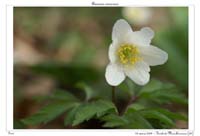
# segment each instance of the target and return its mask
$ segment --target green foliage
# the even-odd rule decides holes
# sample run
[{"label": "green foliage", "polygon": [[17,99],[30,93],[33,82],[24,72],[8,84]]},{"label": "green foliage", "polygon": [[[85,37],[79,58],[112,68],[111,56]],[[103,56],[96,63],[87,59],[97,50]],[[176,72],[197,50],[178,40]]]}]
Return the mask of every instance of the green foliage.
[{"label": "green foliage", "polygon": [[[67,122],[72,121],[72,126],[78,125],[79,124],[86,120],[86,121],[94,117],[96,117],[98,118],[106,114],[111,113],[116,113],[117,111],[115,107],[111,102],[103,100],[99,100],[94,102],[83,104],[77,107],[75,107],[75,109],[70,113],[70,116],[67,116],[66,117],[66,123],[64,124],[70,124]],[[72,116],[71,116],[72,114],[74,115]]]},{"label": "green foliage", "polygon": [[172,120],[165,115],[155,110],[142,110],[144,111],[140,111],[140,114],[144,117],[148,119],[156,119],[162,122],[163,123],[167,124],[165,125],[173,126],[174,124]]},{"label": "green foliage", "polygon": [[64,124],[65,126],[72,125],[75,118],[75,115],[80,107],[81,107],[81,105],[78,105],[74,106],[74,108],[68,112],[66,116],[65,115]]},{"label": "green foliage", "polygon": [[94,90],[90,87],[84,83],[82,82],[79,83],[75,86],[77,87],[84,91],[85,93],[85,100],[87,101],[91,98],[92,98],[94,94]]},{"label": "green foliage", "polygon": [[24,124],[29,125],[35,125],[43,123],[45,124],[51,121],[57,117],[71,108],[77,105],[78,103],[78,99],[68,92],[61,90],[57,90],[53,95],[49,96],[50,101],[52,101],[52,102],[48,104],[48,105],[44,107],[39,111],[33,115],[27,118],[21,120]]},{"label": "green foliage", "polygon": [[[119,115],[118,110],[112,102],[105,100],[101,99],[89,101],[93,96],[93,89],[86,84],[82,82],[78,83],[76,86],[86,92],[85,99],[83,103],[75,96],[67,91],[61,90],[56,90],[52,95],[48,96],[50,103],[39,111],[33,115],[20,121],[26,125],[35,125],[43,123],[47,123],[56,118],[65,112],[64,125],[67,126],[76,126],[92,119],[98,119],[104,123],[101,127],[108,128],[130,128],[134,129],[138,128],[142,129],[161,128],[171,128],[175,126],[175,120],[182,120],[187,121],[187,117],[181,114],[175,113],[163,108],[149,108],[149,105],[143,104],[142,101],[154,101],[155,103],[162,104],[171,102],[183,104],[187,104],[185,97],[178,92],[173,84],[169,83],[164,83],[160,81],[153,79],[144,87],[137,93],[136,93],[139,100],[132,104],[128,106],[127,110],[123,113]],[[122,88],[125,89],[129,89],[130,85],[128,88]]]},{"label": "green foliage", "polygon": [[124,113],[124,118],[126,118],[129,122],[130,123],[124,126],[126,128],[132,128],[136,129],[138,128],[145,129],[149,129],[153,128],[151,124],[141,115],[140,114],[140,113],[135,111],[134,109],[130,108],[130,110],[129,108],[125,114]]},{"label": "green foliage", "polygon": [[104,127],[113,128],[117,128],[118,126],[118,128],[128,124],[128,120],[127,120],[124,118],[114,114],[109,114],[107,115],[100,119],[105,122],[103,126]]},{"label": "green foliage", "polygon": [[108,115],[103,117],[102,120],[103,121],[105,122],[103,126],[106,127],[113,128],[131,128],[135,129],[138,128],[143,129],[162,128],[169,128],[174,127],[175,123],[175,120],[182,120],[186,121],[187,119],[187,117],[181,114],[171,112],[165,109],[150,109],[136,110],[132,107],[134,106],[130,106],[127,111],[124,115],[120,116],[113,114]]},{"label": "green foliage", "polygon": [[[175,103],[183,105],[187,105],[187,100],[186,96],[182,94],[180,90],[173,84],[168,82],[162,82],[158,80],[154,79],[153,78],[150,82],[138,91],[133,91],[133,95],[134,93],[138,98],[138,100],[129,106],[128,110],[121,116],[115,115],[115,114],[105,116],[105,117],[101,120],[105,122],[104,127],[115,128],[141,128],[147,129],[156,128],[171,128],[175,127],[175,122],[176,120],[180,120],[187,121],[187,119],[186,115],[183,115],[178,113],[172,112],[166,109],[162,108],[159,107],[164,104],[170,104]],[[122,84],[120,87],[123,90],[129,89],[129,87]],[[148,108],[150,107],[158,107],[160,108]],[[150,102],[154,102],[153,104]]]},{"label": "green foliage", "polygon": [[158,80],[152,79],[147,85],[141,89],[138,95],[141,99],[148,101],[152,101],[158,103],[158,104],[173,103],[173,102],[185,105],[187,105],[188,101],[187,103],[186,95],[185,97],[182,93],[181,94],[177,87],[170,83],[164,83]]},{"label": "green foliage", "polygon": [[63,101],[59,101],[52,103],[46,106],[40,110],[40,111],[33,115],[29,117],[22,120],[23,123],[29,125],[35,125],[43,123],[45,124],[51,121],[63,113],[67,110],[71,108],[75,105],[77,104],[75,103],[74,103]]},{"label": "green foliage", "polygon": [[139,113],[141,115],[150,121],[152,125],[156,128],[170,128],[175,127],[175,120],[181,120],[186,121],[187,119],[187,117],[183,115],[178,113],[174,113],[169,111],[165,109],[161,109],[161,108],[159,109],[148,109],[140,110]]}]

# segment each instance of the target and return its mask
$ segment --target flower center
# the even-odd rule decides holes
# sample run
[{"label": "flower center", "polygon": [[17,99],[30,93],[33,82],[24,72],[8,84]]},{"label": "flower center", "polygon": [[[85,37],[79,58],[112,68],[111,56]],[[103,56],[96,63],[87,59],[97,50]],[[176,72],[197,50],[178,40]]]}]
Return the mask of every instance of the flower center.
[{"label": "flower center", "polygon": [[137,47],[131,44],[123,44],[118,48],[117,53],[120,63],[125,64],[125,65],[128,64],[134,64],[138,61],[142,59],[141,58],[139,55],[139,52]]}]

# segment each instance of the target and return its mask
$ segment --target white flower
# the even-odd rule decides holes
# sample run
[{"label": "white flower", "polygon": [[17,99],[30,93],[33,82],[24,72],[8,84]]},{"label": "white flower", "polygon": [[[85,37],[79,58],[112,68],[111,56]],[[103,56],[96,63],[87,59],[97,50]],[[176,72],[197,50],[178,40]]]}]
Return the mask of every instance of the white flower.
[{"label": "white flower", "polygon": [[122,14],[127,20],[136,25],[144,25],[150,22],[150,20],[153,14],[153,10],[151,8],[145,7],[141,8],[143,7],[126,7],[122,9]]},{"label": "white flower", "polygon": [[121,19],[114,24],[112,34],[112,42],[109,48],[109,50],[108,54],[110,62],[107,67],[106,70],[105,76],[107,81],[111,86],[115,86],[119,85],[122,81],[124,81],[126,76],[127,76],[137,84],[140,85],[144,85],[149,82],[150,76],[150,66],[160,65],[165,63],[166,62],[168,58],[168,54],[160,49],[156,47],[151,45],[151,40],[154,36],[154,33],[152,29],[147,27],[142,28],[140,31],[132,31],[131,27],[125,20]]}]

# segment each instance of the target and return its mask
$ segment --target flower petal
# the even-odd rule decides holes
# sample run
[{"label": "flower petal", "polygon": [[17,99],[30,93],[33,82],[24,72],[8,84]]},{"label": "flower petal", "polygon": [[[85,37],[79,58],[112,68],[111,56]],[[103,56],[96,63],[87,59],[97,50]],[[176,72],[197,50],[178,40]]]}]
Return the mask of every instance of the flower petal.
[{"label": "flower petal", "polygon": [[164,51],[154,46],[147,46],[145,47],[139,47],[139,50],[140,54],[145,62],[151,66],[159,65],[163,64],[167,61],[168,57],[168,54]]},{"label": "flower petal", "polygon": [[109,84],[112,86],[116,86],[120,84],[125,78],[125,74],[124,73],[116,64],[111,64],[111,63],[106,67],[106,71],[105,76],[106,80],[108,83]]},{"label": "flower petal", "polygon": [[125,69],[125,74],[132,80],[137,84],[140,85],[144,85],[148,83],[150,78],[150,73],[149,75],[150,68],[147,64],[142,61],[138,62],[135,64],[134,65],[131,69],[129,68],[130,69]]},{"label": "flower petal", "polygon": [[113,41],[124,42],[124,40],[125,38],[128,33],[132,32],[132,29],[130,25],[123,19],[119,19],[118,22],[117,20],[113,27],[112,35],[112,39]]},{"label": "flower petal", "polygon": [[142,28],[140,31],[134,31],[136,32],[129,33],[128,37],[130,38],[126,39],[131,43],[138,46],[146,46],[150,45],[151,41],[154,36],[154,32],[151,28],[147,27]]},{"label": "flower petal", "polygon": [[116,54],[115,54],[117,47],[113,42],[111,45],[110,43],[108,54],[110,62],[113,63],[116,61]]}]

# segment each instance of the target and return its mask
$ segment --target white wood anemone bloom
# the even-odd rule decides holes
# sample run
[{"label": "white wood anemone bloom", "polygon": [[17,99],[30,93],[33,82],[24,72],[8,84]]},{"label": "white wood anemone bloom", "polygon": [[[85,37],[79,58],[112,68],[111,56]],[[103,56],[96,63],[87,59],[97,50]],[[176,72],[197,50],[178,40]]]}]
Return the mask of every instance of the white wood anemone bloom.
[{"label": "white wood anemone bloom", "polygon": [[156,47],[151,45],[151,41],[154,36],[154,33],[152,29],[148,27],[144,27],[139,31],[132,31],[132,29],[130,25],[124,20],[120,19],[114,24],[112,32],[112,42],[109,48],[108,54],[110,62],[107,66],[105,74],[106,80],[111,86],[116,86],[123,82],[124,81],[126,76],[127,76],[137,84],[139,85],[143,85],[147,84],[150,78],[150,66],[160,65],[165,63],[166,62],[168,58],[168,54],[162,50]]}]

